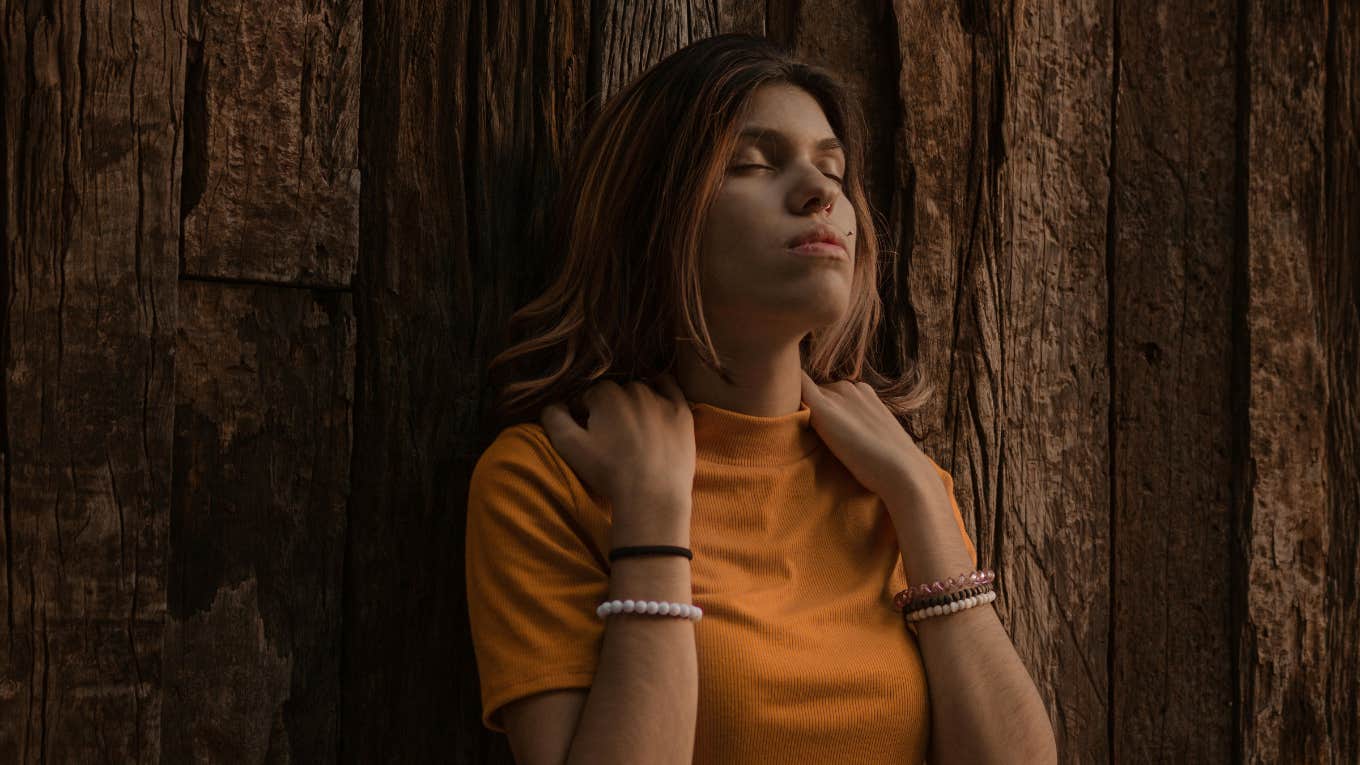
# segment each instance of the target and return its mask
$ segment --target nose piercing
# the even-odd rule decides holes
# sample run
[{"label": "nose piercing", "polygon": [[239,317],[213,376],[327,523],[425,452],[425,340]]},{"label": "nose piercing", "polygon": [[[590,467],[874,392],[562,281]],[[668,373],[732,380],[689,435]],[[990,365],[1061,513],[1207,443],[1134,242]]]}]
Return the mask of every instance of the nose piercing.
[{"label": "nose piercing", "polygon": [[[829,203],[822,209],[826,212],[830,212],[834,203]],[[847,231],[847,238],[854,235],[853,231]]]}]

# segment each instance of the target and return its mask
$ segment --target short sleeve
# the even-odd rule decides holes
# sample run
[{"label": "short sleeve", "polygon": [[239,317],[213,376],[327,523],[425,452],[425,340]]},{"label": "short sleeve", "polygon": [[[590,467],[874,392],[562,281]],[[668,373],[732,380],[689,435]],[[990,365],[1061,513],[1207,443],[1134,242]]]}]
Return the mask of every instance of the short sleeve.
[{"label": "short sleeve", "polygon": [[483,724],[492,731],[506,732],[498,712],[508,702],[548,690],[591,687],[604,629],[594,610],[608,593],[608,575],[579,518],[574,495],[565,473],[567,469],[539,426],[522,424],[504,429],[480,457],[470,479],[466,524],[465,569],[470,627],[480,680]]},{"label": "short sleeve", "polygon": [[[978,562],[976,548],[967,531],[955,494],[955,487],[951,474],[932,460],[931,461],[939,475],[949,497],[953,514],[970,557],[973,567],[977,568]],[[893,586],[894,592],[916,583],[909,583],[906,578],[902,562],[900,558],[893,573],[894,582]],[[916,623],[912,622],[906,622],[907,627],[911,630],[914,637],[917,633]]]}]

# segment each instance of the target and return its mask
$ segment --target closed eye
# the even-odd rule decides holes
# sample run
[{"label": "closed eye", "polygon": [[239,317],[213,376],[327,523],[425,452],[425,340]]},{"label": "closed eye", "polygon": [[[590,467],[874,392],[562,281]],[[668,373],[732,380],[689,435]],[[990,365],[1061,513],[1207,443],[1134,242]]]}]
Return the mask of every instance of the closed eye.
[{"label": "closed eye", "polygon": [[[776,169],[770,166],[761,164],[748,164],[734,165],[730,168],[734,170],[739,170],[755,168],[756,169],[769,169],[771,170]],[[822,173],[842,186],[844,183],[843,177],[829,173]]]}]

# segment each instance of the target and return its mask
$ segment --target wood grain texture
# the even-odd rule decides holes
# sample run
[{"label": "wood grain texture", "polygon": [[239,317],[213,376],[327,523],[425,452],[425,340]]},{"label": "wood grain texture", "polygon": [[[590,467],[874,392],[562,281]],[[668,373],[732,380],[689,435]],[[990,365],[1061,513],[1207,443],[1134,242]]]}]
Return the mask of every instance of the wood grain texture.
[{"label": "wood grain texture", "polygon": [[661,59],[695,41],[734,29],[739,25],[750,32],[759,15],[750,2],[709,3],[698,0],[662,0],[658,2],[639,3],[626,0],[601,0],[596,4],[592,43],[599,47],[591,84],[591,96],[594,103],[603,103]]},{"label": "wood grain texture", "polygon": [[193,3],[186,108],[183,271],[187,275],[323,286],[349,286],[356,262],[359,195],[358,130],[361,10],[360,0],[276,3],[247,0],[203,0]]},{"label": "wood grain texture", "polygon": [[482,386],[482,370],[511,313],[544,278],[548,259],[529,249],[555,185],[558,161],[585,100],[591,19],[581,4],[561,1],[516,5],[490,2],[456,3],[413,1],[368,5],[365,16],[362,241],[356,284],[359,339],[355,418],[356,432],[347,573],[341,761],[436,761],[475,751],[480,761],[510,762],[506,741],[480,727],[478,682],[464,603],[463,538],[467,481],[479,451],[478,415],[492,393]]},{"label": "wood grain texture", "polygon": [[1326,560],[1325,611],[1327,618],[1324,651],[1326,755],[1335,764],[1360,759],[1360,636],[1360,516],[1360,2],[1329,3],[1324,100],[1324,241],[1314,277],[1322,292],[1319,332],[1326,352],[1327,515],[1331,538]]},{"label": "wood grain texture", "polygon": [[[476,674],[456,643],[467,643],[453,626],[462,617],[462,576],[452,562],[461,519],[453,474],[458,445],[453,396],[469,373],[467,350],[456,351],[455,302],[469,302],[473,295],[466,271],[459,275],[471,237],[465,185],[467,116],[470,3],[414,1],[365,6],[360,149],[366,167],[360,202],[361,236],[355,283],[358,328],[354,417],[355,439],[345,572],[339,761],[430,760],[458,748],[445,714],[450,694],[462,720],[472,716],[465,702],[475,689]],[[457,727],[472,737],[462,747],[494,755],[506,747],[465,722]]]},{"label": "wood grain texture", "polygon": [[169,615],[164,644],[165,699],[162,751],[169,762],[334,762],[339,732],[341,594],[351,450],[355,329],[351,296],[346,292],[182,281],[176,344],[175,457],[169,571]]},{"label": "wood grain texture", "polygon": [[1245,347],[1249,355],[1246,383],[1244,493],[1238,529],[1245,602],[1239,625],[1240,759],[1249,762],[1325,762],[1325,712],[1326,563],[1330,542],[1326,485],[1326,357],[1316,325],[1323,301],[1311,262],[1321,251],[1324,227],[1324,72],[1327,16],[1282,3],[1263,8],[1249,5],[1240,9],[1239,46],[1247,55],[1240,76],[1249,117],[1243,125],[1245,187],[1241,201],[1245,214]]},{"label": "wood grain texture", "polygon": [[184,2],[0,4],[3,72],[3,266],[3,398],[3,576],[0,605],[5,623],[0,639],[0,762],[15,763],[96,761],[157,762],[160,758],[162,633],[166,606],[166,558],[173,413],[172,351],[176,304]]},{"label": "wood grain texture", "polygon": [[[996,261],[983,256],[976,265],[981,295],[995,300],[996,324],[989,327],[988,309],[974,306],[983,341],[974,350],[967,395],[954,395],[956,413],[949,419],[961,444],[971,442],[976,402],[989,397],[1000,404],[996,419],[981,429],[996,434],[993,449],[979,465],[998,469],[998,482],[991,490],[999,516],[980,526],[980,544],[994,549],[994,560],[1008,570],[1009,583],[1002,586],[1008,628],[1049,703],[1060,748],[1073,762],[1100,759],[1107,746],[1109,675],[1101,660],[1109,650],[1107,575],[1111,543],[1108,525],[1110,439],[1105,415],[1109,408],[1107,226],[1109,198],[1108,163],[1111,141],[1112,17],[1106,3],[1018,4],[1010,26],[1003,131],[1006,161],[997,178],[999,225]],[[964,474],[986,475],[971,464]]]},{"label": "wood grain texture", "polygon": [[1229,628],[1229,577],[1232,515],[1231,394],[1234,228],[1233,186],[1237,114],[1235,68],[1241,60],[1233,45],[1235,9],[1231,3],[1118,3],[1118,35],[1109,263],[1112,412],[1110,421],[1113,488],[1111,627],[1113,751],[1136,762],[1225,762],[1231,759],[1234,736],[1232,673],[1235,636]]}]

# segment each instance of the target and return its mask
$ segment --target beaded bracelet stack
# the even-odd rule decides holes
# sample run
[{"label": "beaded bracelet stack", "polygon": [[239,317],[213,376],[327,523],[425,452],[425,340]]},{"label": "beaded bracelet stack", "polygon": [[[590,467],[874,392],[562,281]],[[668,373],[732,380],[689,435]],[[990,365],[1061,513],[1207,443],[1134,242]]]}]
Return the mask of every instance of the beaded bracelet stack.
[{"label": "beaded bracelet stack", "polygon": [[996,572],[986,569],[972,571],[942,580],[905,589],[894,595],[894,605],[901,609],[904,622],[914,622],[959,611],[993,602],[998,597],[993,587]]}]

